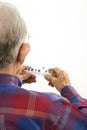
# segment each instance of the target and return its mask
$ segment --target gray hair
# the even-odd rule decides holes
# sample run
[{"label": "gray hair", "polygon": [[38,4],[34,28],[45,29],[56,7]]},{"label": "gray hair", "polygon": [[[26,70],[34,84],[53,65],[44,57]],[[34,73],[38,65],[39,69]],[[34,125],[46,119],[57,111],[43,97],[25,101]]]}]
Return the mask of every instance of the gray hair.
[{"label": "gray hair", "polygon": [[27,35],[27,28],[23,19],[19,13],[18,9],[16,7],[9,3],[5,2],[0,2],[0,69],[2,69],[6,67],[13,62],[14,62],[17,57],[19,50],[22,44],[23,40],[25,40],[25,39]]}]

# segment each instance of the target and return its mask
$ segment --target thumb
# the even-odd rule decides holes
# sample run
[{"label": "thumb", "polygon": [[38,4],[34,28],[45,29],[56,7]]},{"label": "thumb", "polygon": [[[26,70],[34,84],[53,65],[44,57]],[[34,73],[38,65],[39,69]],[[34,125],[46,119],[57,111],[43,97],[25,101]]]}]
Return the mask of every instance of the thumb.
[{"label": "thumb", "polygon": [[45,79],[49,81],[49,82],[53,82],[52,81],[54,77],[52,75],[48,74],[46,76],[45,74]]},{"label": "thumb", "polygon": [[45,78],[48,82],[49,80],[49,85],[53,87],[54,87],[56,82],[56,78],[51,75],[45,75]]},{"label": "thumb", "polygon": [[17,75],[21,80],[25,80],[29,78],[31,75],[27,73],[28,74],[21,75]]},{"label": "thumb", "polygon": [[55,86],[56,83],[57,85],[57,81],[56,77],[53,76],[48,74],[49,75],[45,75],[45,79],[49,81],[51,84]]}]

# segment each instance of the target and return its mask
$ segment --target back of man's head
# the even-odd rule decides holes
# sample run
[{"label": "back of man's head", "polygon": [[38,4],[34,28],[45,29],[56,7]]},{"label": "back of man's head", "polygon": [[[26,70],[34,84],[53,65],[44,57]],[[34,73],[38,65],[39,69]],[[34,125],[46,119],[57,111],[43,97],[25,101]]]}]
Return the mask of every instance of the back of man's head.
[{"label": "back of man's head", "polygon": [[25,40],[25,38],[27,34],[27,29],[24,21],[20,15],[16,7],[9,3],[5,2],[0,2],[0,69],[2,69],[6,67],[13,62],[16,58],[18,54],[19,49],[22,44],[23,40]]}]

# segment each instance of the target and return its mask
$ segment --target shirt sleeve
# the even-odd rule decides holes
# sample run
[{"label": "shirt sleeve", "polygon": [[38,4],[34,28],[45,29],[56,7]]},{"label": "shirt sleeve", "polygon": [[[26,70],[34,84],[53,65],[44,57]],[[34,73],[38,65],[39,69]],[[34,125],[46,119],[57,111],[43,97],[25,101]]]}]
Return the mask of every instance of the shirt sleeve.
[{"label": "shirt sleeve", "polygon": [[[53,130],[87,130],[87,115],[86,117],[87,110],[85,102],[85,99],[82,99],[79,95],[74,89],[74,88],[65,87],[62,91],[62,93],[61,91],[62,96],[58,95],[51,95],[52,102],[50,103],[49,108],[49,113],[51,114],[48,114],[48,121],[50,122],[49,125],[50,126],[55,129],[51,129]],[[63,96],[65,97],[62,97]],[[81,107],[83,108],[80,108]]]},{"label": "shirt sleeve", "polygon": [[61,92],[61,95],[69,100],[72,105],[73,105],[80,110],[83,114],[87,116],[87,99],[82,98],[79,94],[74,88],[70,86],[67,86],[63,88]]}]

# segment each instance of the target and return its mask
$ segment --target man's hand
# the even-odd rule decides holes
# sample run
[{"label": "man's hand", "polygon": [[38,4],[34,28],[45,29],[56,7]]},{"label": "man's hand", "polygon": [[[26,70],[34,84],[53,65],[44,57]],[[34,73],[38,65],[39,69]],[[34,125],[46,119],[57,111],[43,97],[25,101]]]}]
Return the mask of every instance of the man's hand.
[{"label": "man's hand", "polygon": [[45,79],[49,81],[49,83],[48,84],[53,87],[55,86],[58,91],[60,91],[66,86],[70,86],[71,84],[67,73],[64,71],[58,68],[52,68],[54,69],[50,69],[51,73],[52,74],[49,74],[45,75]]},{"label": "man's hand", "polygon": [[32,67],[27,66],[23,65],[25,66],[23,66],[20,68],[18,70],[16,74],[16,76],[22,80],[24,84],[25,83],[29,83],[36,82],[36,76],[32,74],[27,71],[27,70]]}]

